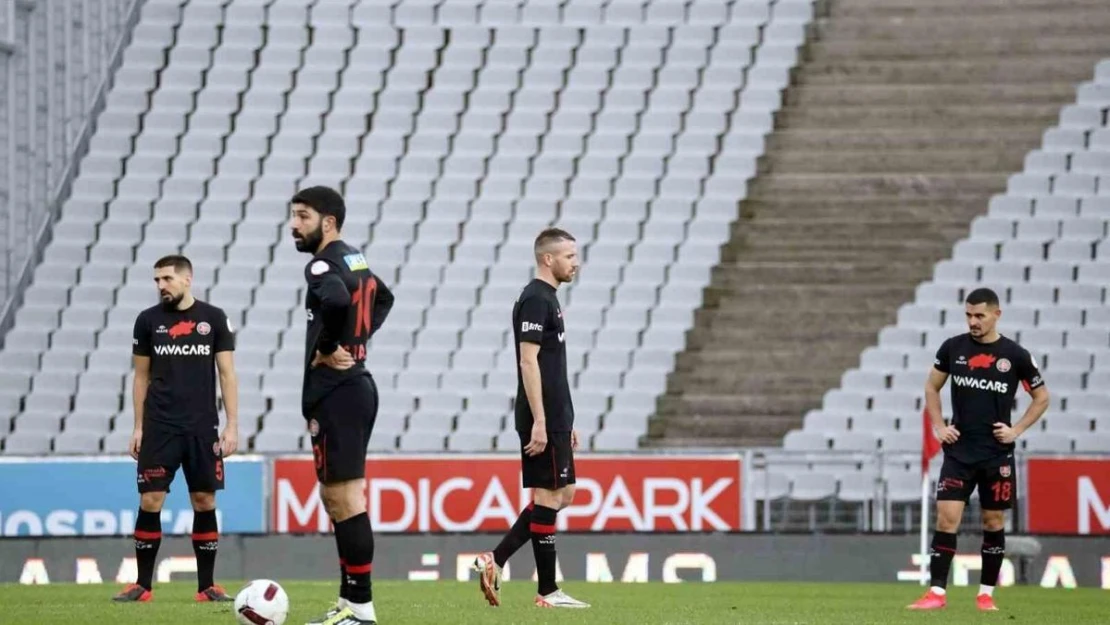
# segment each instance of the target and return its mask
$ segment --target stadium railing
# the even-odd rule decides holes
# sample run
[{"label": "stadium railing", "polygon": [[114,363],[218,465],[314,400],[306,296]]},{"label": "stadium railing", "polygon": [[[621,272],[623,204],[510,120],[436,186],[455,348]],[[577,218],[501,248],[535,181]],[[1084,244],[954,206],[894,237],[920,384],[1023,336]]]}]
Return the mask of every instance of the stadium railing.
[{"label": "stadium railing", "polygon": [[[24,291],[31,281],[34,271],[49,240],[50,226],[60,213],[62,201],[67,198],[81,158],[87,152],[98,114],[105,108],[107,95],[140,14],[144,0],[118,0],[114,3],[94,0],[71,0],[55,3],[0,0],[0,76],[6,93],[0,94],[0,108],[7,120],[6,128],[0,129],[0,149],[7,152],[5,171],[0,172],[0,208],[4,216],[4,239],[0,244],[4,257],[4,275],[0,287],[3,294],[3,307],[0,311],[0,338],[11,328]],[[102,67],[85,67],[82,74],[72,80],[83,80],[88,76],[102,76],[86,107],[77,116],[66,118],[64,111],[54,111],[46,102],[47,114],[36,114],[33,106],[17,107],[11,101],[28,89],[34,73],[27,57],[47,55],[46,50],[52,48],[54,58],[67,59],[77,56],[85,63],[93,63],[87,47],[108,42],[97,37],[111,38],[110,51]],[[46,129],[49,136],[63,138],[42,149],[62,144],[60,161],[50,162],[48,157],[26,182],[18,183],[15,130],[21,123]],[[65,21],[75,15],[85,17],[95,14],[102,18],[91,22],[109,23],[112,19],[103,17],[127,3],[119,23],[110,25],[102,32],[79,38],[81,44],[75,44],[70,36],[58,41],[57,32],[72,33]],[[33,29],[27,24],[27,46],[38,46],[35,56],[23,50],[17,34],[31,19],[39,19],[47,26]],[[53,82],[42,90],[48,93],[47,101],[57,102],[55,90],[62,89],[69,98],[71,85],[64,83],[59,86]],[[26,109],[28,119],[18,120],[16,114],[20,108]],[[67,142],[74,121],[80,124],[72,140]],[[68,51],[70,45],[81,46],[82,50]],[[36,34],[46,32],[43,42]],[[35,180],[44,182],[40,189]],[[37,164],[26,159],[32,168]]]}]

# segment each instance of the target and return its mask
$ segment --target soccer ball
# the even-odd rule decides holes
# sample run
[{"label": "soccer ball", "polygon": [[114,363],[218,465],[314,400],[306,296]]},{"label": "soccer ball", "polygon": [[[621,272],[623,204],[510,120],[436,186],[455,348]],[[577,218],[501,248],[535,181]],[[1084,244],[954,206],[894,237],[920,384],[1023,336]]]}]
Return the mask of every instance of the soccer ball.
[{"label": "soccer ball", "polygon": [[277,582],[270,580],[260,579],[252,581],[239,591],[234,602],[234,608],[237,620],[241,625],[283,625],[287,617],[289,609],[289,602],[287,594]]}]

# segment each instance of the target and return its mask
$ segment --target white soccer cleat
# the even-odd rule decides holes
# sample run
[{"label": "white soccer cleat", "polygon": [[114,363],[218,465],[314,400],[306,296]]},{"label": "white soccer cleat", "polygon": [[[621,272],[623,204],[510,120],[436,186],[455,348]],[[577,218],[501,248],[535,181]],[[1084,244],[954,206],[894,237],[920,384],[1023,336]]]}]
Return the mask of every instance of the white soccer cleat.
[{"label": "white soccer cleat", "polygon": [[500,605],[500,594],[502,578],[502,567],[497,565],[492,552],[486,552],[477,556],[472,567],[479,575],[479,581],[480,587],[486,599],[490,605],[496,607]]},{"label": "white soccer cleat", "polygon": [[590,604],[575,599],[566,594],[563,590],[559,589],[545,596],[537,595],[535,599],[535,604],[537,607],[552,608],[567,608],[578,609],[589,608]]},{"label": "white soccer cleat", "polygon": [[342,609],[346,607],[346,599],[339,598],[334,606],[328,609],[328,610],[323,616],[315,618],[305,624],[306,625],[323,625],[330,619],[337,615]]}]

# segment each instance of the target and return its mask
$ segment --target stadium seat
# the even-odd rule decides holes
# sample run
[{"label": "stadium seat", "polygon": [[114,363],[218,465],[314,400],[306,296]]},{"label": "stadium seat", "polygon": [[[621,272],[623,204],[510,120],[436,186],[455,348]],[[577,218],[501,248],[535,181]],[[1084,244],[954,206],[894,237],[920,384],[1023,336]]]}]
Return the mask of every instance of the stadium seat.
[{"label": "stadium seat", "polygon": [[[373,349],[385,349],[373,365],[383,388],[433,398],[443,383],[492,390],[512,387],[510,365],[469,350],[471,333],[485,326],[500,333],[483,339],[503,342],[512,299],[530,276],[528,247],[538,229],[558,219],[577,234],[590,271],[571,289],[567,331],[586,340],[578,388],[621,395],[623,381],[641,402],[616,401],[611,423],[593,437],[594,448],[636,448],[699,301],[745,185],[711,175],[708,156],[735,170],[753,169],[768,123],[737,128],[729,119],[753,115],[758,97],[744,97],[745,67],[753,83],[779,89],[798,57],[801,27],[813,17],[809,7],[758,0],[734,9],[700,2],[690,6],[580,3],[559,10],[536,3],[511,7],[401,3],[385,12],[363,2],[350,9],[351,22],[376,34],[356,41],[343,10],[316,4],[312,17],[328,24],[328,37],[305,37],[300,5],[230,4],[222,12],[187,3],[181,13],[144,9],[74,189],[75,196],[111,202],[99,218],[69,202],[24,306],[61,311],[56,341],[34,328],[56,328],[52,315],[20,315],[7,345],[39,356],[24,372],[47,368],[76,372],[125,368],[124,342],[135,312],[154,299],[146,277],[152,260],[177,247],[195,261],[197,294],[226,309],[238,329],[242,380],[260,380],[262,395],[242,394],[244,417],[262,417],[254,448],[277,451],[298,448],[296,437],[279,435],[264,408],[299,377],[301,336],[287,336],[288,329],[302,327],[300,271],[306,258],[293,252],[281,226],[283,204],[297,179],[327,181],[370,210],[347,216],[346,239],[367,248],[374,268],[397,290],[399,305]],[[456,432],[450,420],[467,410],[422,404],[411,424],[436,428],[432,440],[403,431],[397,443],[406,449],[429,448],[471,448],[482,441]],[[401,43],[400,29],[434,24],[481,25],[452,33],[448,54],[437,61],[436,46],[447,43],[440,30]],[[111,392],[80,394],[74,410],[111,409]],[[672,42],[654,28],[697,23]],[[3,389],[9,398],[26,396],[17,379]],[[180,19],[190,38],[174,38],[169,23]],[[413,286],[437,295],[425,300],[406,297]],[[95,344],[86,330],[105,327]],[[619,23],[628,38],[608,36]],[[374,127],[364,120],[374,102]],[[426,88],[426,72],[435,71],[435,82]]]}]

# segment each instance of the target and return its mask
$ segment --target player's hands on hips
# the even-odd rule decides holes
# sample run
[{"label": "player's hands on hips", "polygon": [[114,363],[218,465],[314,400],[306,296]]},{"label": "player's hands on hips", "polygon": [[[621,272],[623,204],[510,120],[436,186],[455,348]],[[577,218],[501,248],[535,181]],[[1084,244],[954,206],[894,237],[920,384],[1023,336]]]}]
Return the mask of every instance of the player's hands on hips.
[{"label": "player's hands on hips", "polygon": [[332,369],[341,370],[345,370],[354,366],[355,362],[354,358],[342,347],[338,347],[335,352],[329,355],[323,355],[317,350],[311,367],[315,367],[320,364]]},{"label": "player's hands on hips", "polygon": [[572,451],[577,451],[579,447],[579,439],[578,435],[577,430],[571,430],[571,441]]},{"label": "player's hands on hips", "polygon": [[547,435],[545,422],[538,422],[533,425],[530,442],[524,448],[524,452],[530,456],[535,456],[543,453],[547,445]]},{"label": "player's hands on hips", "polygon": [[225,428],[220,438],[222,457],[227,457],[232,455],[237,451],[238,441],[238,435],[237,428],[225,427]]},{"label": "player's hands on hips", "polygon": [[951,425],[947,425],[936,430],[936,436],[943,444],[954,444],[959,438],[960,434],[954,426]]},{"label": "player's hands on hips", "polygon": [[1010,444],[1014,442],[1018,436],[1018,434],[1012,427],[1000,422],[998,422],[993,424],[995,438],[1002,444]]},{"label": "player's hands on hips", "polygon": [[142,430],[136,428],[133,432],[128,445],[128,450],[131,457],[137,461],[141,445],[142,437]]}]

